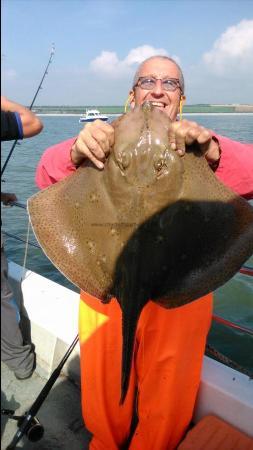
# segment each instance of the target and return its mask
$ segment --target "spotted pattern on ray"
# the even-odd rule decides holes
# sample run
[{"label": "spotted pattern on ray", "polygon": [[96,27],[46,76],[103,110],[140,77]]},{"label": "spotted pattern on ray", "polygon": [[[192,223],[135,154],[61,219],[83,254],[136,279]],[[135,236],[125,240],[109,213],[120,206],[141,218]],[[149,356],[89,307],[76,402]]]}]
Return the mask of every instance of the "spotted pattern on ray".
[{"label": "spotted pattern on ray", "polygon": [[91,163],[86,163],[72,175],[30,198],[28,202],[29,215],[36,237],[50,260],[63,274],[81,289],[106,302],[116,295],[122,309],[123,320],[122,379],[122,391],[121,402],[123,402],[127,391],[133,351],[136,326],[140,314],[149,298],[167,308],[178,307],[202,296],[222,285],[236,273],[240,267],[253,253],[253,208],[245,201],[219,182],[208,165],[198,146],[191,146],[183,158],[169,148],[168,133],[170,122],[166,115],[148,103],[130,112],[114,122],[115,134],[115,143],[102,171],[97,170]]}]

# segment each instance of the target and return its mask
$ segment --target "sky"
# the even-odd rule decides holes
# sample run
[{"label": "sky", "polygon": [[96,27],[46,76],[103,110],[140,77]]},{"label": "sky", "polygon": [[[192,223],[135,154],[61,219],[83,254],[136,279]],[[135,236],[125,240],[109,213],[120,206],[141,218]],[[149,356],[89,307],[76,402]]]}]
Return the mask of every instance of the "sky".
[{"label": "sky", "polygon": [[91,0],[2,0],[2,46],[1,50],[2,94],[9,98],[25,105],[30,105],[48,62],[53,43],[55,47],[53,59],[36,101],[36,105],[123,105],[127,97],[137,65],[144,59],[155,54],[162,54],[174,57],[183,69],[186,87],[186,104],[207,103],[215,104],[238,103],[253,104],[253,0]]}]

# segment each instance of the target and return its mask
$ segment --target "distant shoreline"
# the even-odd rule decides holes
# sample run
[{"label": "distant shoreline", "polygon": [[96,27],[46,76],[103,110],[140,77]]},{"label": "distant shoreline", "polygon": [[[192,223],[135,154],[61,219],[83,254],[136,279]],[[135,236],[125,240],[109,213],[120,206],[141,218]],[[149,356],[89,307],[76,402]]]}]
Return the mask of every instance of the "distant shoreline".
[{"label": "distant shoreline", "polygon": [[[182,116],[197,116],[201,115],[206,116],[222,116],[226,115],[231,116],[243,116],[241,115],[252,116],[253,112],[191,112],[187,112],[182,114],[184,115]],[[36,113],[37,116],[59,117],[80,117],[80,114],[76,113]],[[110,117],[117,117],[123,114],[124,113],[111,113],[113,114],[108,113],[109,118]]]},{"label": "distant shoreline", "polygon": [[[51,115],[80,116],[84,114],[86,110],[93,109],[97,109],[101,114],[105,114],[110,116],[113,115],[113,116],[120,115],[124,113],[124,106],[116,106],[114,105],[90,107],[92,106],[61,106],[57,105],[51,106],[38,106],[33,107],[33,112],[39,115]],[[184,105],[183,112],[184,115],[189,114],[219,114],[226,113],[233,114],[240,113],[253,114],[253,105],[248,105],[244,104],[238,105],[212,105],[196,104],[194,105]]]}]

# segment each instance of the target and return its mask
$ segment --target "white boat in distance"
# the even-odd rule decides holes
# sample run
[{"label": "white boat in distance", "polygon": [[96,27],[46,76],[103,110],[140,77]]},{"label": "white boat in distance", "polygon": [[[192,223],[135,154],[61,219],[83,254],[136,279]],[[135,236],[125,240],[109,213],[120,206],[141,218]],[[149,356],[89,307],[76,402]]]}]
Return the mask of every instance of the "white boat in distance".
[{"label": "white boat in distance", "polygon": [[92,122],[98,119],[105,121],[109,120],[108,119],[108,116],[104,114],[101,114],[99,110],[95,109],[86,109],[86,111],[79,119],[79,123],[86,122]]}]

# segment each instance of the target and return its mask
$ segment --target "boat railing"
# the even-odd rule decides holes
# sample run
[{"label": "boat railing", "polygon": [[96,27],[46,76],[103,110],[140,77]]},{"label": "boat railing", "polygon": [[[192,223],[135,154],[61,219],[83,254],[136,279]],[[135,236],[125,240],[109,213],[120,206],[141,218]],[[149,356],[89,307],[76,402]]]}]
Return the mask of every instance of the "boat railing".
[{"label": "boat railing", "polygon": [[225,319],[222,317],[215,314],[213,314],[212,317],[213,320],[218,323],[229,327],[245,333],[253,336],[253,329],[243,326],[229,320]]},{"label": "boat railing", "polygon": [[26,204],[25,204],[18,202],[14,201],[10,203],[10,206],[16,206],[23,209],[27,210],[27,208]]},{"label": "boat railing", "polygon": [[41,249],[40,245],[36,243],[34,243],[30,241],[27,242],[26,240],[22,238],[11,233],[7,232],[3,230],[2,229],[2,233],[6,236],[10,238],[14,239],[20,242],[22,242],[26,244],[30,245],[39,249]]},{"label": "boat railing", "polygon": [[[212,318],[214,322],[218,323],[224,326],[229,327],[236,330],[252,336],[253,336],[253,329],[243,326],[229,320],[225,319],[217,314],[213,314]],[[28,241],[22,238],[11,233],[7,232],[3,230],[3,234],[10,238],[14,239],[18,241],[22,242],[27,245],[27,244],[42,250],[40,245],[38,243],[34,243],[29,240]],[[243,265],[239,271],[242,275],[251,276],[253,276],[253,267],[247,266],[248,265]],[[10,206],[15,206],[19,208],[21,208],[27,211],[27,205],[16,201],[10,204]]]}]

